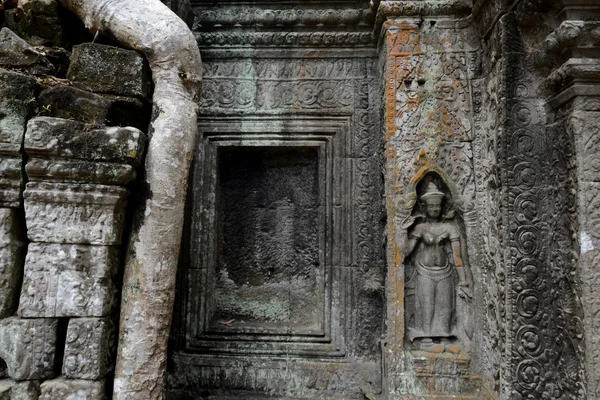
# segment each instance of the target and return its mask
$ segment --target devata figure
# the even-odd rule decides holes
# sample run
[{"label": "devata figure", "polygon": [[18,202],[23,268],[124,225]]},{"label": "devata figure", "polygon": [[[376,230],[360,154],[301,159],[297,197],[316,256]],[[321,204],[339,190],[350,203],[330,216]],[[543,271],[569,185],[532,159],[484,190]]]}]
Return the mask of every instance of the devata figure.
[{"label": "devata figure", "polygon": [[412,342],[417,338],[421,350],[440,352],[450,349],[451,344],[458,336],[456,332],[457,320],[457,295],[467,301],[471,301],[473,295],[470,276],[463,262],[460,226],[454,220],[454,210],[442,214],[446,194],[439,189],[434,182],[430,181],[418,199],[424,214],[411,215],[402,226],[409,232],[404,245],[405,260],[409,260],[407,271],[407,288],[414,294],[411,319],[408,323],[408,339]]}]

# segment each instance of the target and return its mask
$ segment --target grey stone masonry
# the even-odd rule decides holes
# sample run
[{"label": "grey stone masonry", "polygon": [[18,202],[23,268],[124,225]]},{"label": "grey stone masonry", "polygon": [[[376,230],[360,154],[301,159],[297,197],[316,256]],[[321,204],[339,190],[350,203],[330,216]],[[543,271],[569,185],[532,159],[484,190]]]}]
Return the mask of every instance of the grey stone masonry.
[{"label": "grey stone masonry", "polygon": [[0,400],[38,400],[40,393],[40,386],[38,381],[25,381],[19,382],[9,379],[0,380]]},{"label": "grey stone masonry", "polygon": [[98,94],[86,91],[70,85],[55,85],[40,92],[38,107],[45,116],[73,119],[95,125],[126,126],[133,126],[144,130],[148,127],[150,106],[148,102],[132,97],[119,96],[107,94]]},{"label": "grey stone masonry", "polygon": [[41,384],[41,394],[39,398],[41,400],[104,400],[104,393],[105,381],[99,381],[75,380],[69,380],[62,378],[46,381]]},{"label": "grey stone masonry", "polygon": [[9,377],[16,380],[28,380],[47,379],[55,376],[55,363],[58,319],[21,319],[12,317],[0,320],[0,358],[6,362]]},{"label": "grey stone masonry", "polygon": [[113,245],[120,244],[124,225],[127,190],[123,188],[100,185],[29,182],[24,193],[27,229],[27,234],[30,240],[36,242],[70,243]]},{"label": "grey stone masonry", "polygon": [[63,376],[72,379],[84,379],[97,380],[102,379],[112,368],[114,349],[116,344],[115,327],[110,318],[74,318],[69,321],[67,332],[65,352],[62,370]]},{"label": "grey stone masonry", "polygon": [[22,188],[22,159],[21,148],[25,130],[26,120],[32,109],[35,98],[35,90],[36,86],[35,79],[20,73],[5,70],[0,68],[0,207],[19,207]]},{"label": "grey stone masonry", "polygon": [[136,128],[128,127],[110,127],[94,128],[77,121],[48,117],[35,117],[28,122],[24,145],[25,150],[29,156],[60,158],[64,159],[122,163],[138,165],[146,143],[146,136]]},{"label": "grey stone masonry", "polygon": [[55,68],[45,56],[27,43],[8,28],[2,28],[0,31],[0,66],[5,67],[19,68],[33,74],[51,74],[55,72]]},{"label": "grey stone masonry", "polygon": [[16,209],[10,208],[0,208],[0,318],[5,318],[11,316],[16,310],[18,303],[19,290],[23,271],[23,263],[25,255],[25,245],[20,227],[20,219]]},{"label": "grey stone masonry", "polygon": [[30,120],[27,125],[24,147],[30,158],[25,170],[32,181],[49,180],[53,181],[116,184],[125,184],[136,178],[135,167],[139,166],[147,140],[145,135],[134,127],[113,127],[91,128],[82,122],[50,117],[37,117]]},{"label": "grey stone masonry", "polygon": [[19,315],[26,318],[47,317],[78,317],[110,315],[116,305],[116,287],[115,280],[119,265],[119,248],[115,246],[95,246],[67,244],[30,243],[25,264],[25,274],[20,298]]},{"label": "grey stone masonry", "polygon": [[150,93],[149,77],[148,68],[143,57],[135,51],[91,43],[85,43],[73,47],[70,66],[67,74],[68,78],[85,88],[94,92],[105,93],[141,98],[146,99]]}]

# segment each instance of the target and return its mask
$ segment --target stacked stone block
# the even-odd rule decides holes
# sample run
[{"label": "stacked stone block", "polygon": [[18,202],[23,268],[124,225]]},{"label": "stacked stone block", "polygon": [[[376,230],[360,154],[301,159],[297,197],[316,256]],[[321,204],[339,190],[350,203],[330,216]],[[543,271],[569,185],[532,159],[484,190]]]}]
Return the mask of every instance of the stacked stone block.
[{"label": "stacked stone block", "polygon": [[[28,38],[29,43],[7,28],[0,30],[0,65],[8,69],[0,69],[0,399],[104,399],[107,376],[114,367],[122,246],[125,231],[128,184],[135,180],[147,139],[138,128],[146,129],[148,123],[151,87],[145,60],[135,52],[108,46],[89,44],[75,46],[70,62],[69,82],[53,78],[59,69],[66,69],[63,56],[55,66],[53,56],[70,53],[61,47],[32,47],[31,40],[41,40],[55,45],[63,40],[47,38],[9,12],[7,23]],[[37,1],[29,1],[26,12],[35,14]]]},{"label": "stacked stone block", "polygon": [[36,80],[32,75],[51,73],[54,69],[51,63],[38,51],[6,27],[0,30],[0,112],[0,380],[0,399],[37,399],[39,394],[39,380],[55,377],[55,370],[59,320],[55,318],[33,319],[22,319],[14,316],[17,310],[26,249],[26,241],[23,220],[22,194],[24,183],[22,147],[27,120],[34,109],[38,87]]},{"label": "stacked stone block", "polygon": [[134,127],[102,127],[92,128],[81,122],[51,117],[35,117],[28,122],[24,148],[30,158],[25,171],[31,171],[24,195],[28,239],[32,240],[27,254],[18,315],[23,318],[68,318],[61,379],[43,382],[41,389],[41,398],[67,398],[75,393],[92,398],[104,398],[104,378],[112,368],[112,355],[115,343],[113,316],[117,310],[119,266],[128,190],[121,186],[135,178],[135,169],[143,152],[146,141],[145,135]]}]

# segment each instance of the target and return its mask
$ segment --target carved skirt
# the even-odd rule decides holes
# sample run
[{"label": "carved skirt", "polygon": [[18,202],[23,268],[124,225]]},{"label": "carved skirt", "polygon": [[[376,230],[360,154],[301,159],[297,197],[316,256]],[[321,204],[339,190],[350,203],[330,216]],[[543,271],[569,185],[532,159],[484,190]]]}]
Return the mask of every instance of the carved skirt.
[{"label": "carved skirt", "polygon": [[417,261],[415,288],[415,315],[416,329],[422,334],[418,336],[434,338],[437,337],[448,337],[452,336],[452,322],[454,318],[455,308],[455,280],[452,265],[448,263],[445,267],[432,269],[422,265]]}]

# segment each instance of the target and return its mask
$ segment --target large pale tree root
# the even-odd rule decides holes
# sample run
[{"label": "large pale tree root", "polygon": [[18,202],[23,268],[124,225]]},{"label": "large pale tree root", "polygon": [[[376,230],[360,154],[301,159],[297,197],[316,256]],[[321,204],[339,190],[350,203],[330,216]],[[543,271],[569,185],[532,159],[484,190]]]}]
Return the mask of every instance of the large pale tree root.
[{"label": "large pale tree root", "polygon": [[142,212],[136,214],[125,270],[119,334],[119,346],[114,389],[114,399],[159,399],[163,397],[168,338],[173,310],[176,270],[180,248],[188,174],[197,132],[195,99],[199,93],[201,80],[201,62],[198,47],[187,25],[158,0],[60,0],[62,4],[79,16],[92,33],[100,32],[111,37],[124,46],[144,53],[149,61],[155,86],[153,97],[154,110],[150,128],[151,137],[147,154],[145,167],[148,196]]}]

